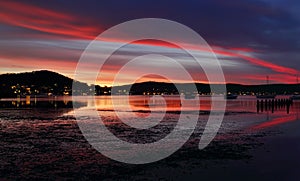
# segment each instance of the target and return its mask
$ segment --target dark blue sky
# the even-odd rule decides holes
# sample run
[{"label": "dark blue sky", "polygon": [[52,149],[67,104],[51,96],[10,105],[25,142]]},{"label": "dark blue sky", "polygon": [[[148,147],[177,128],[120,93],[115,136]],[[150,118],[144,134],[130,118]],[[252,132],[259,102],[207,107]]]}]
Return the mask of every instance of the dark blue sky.
[{"label": "dark blue sky", "polygon": [[184,1],[137,1],[133,0],[127,1],[95,1],[84,2],[80,1],[72,1],[72,3],[65,1],[51,1],[47,2],[39,1],[40,2],[32,1],[32,4],[57,11],[69,13],[77,15],[85,19],[90,22],[97,23],[103,28],[106,29],[114,25],[130,20],[140,18],[163,18],[173,20],[185,24],[198,32],[208,41],[213,44],[232,46],[248,46],[250,47],[271,50],[286,51],[299,50],[300,42],[299,37],[300,29],[300,2],[295,0],[280,1],[276,0],[262,1],[253,0],[235,1],[216,0],[202,1],[192,0]]}]

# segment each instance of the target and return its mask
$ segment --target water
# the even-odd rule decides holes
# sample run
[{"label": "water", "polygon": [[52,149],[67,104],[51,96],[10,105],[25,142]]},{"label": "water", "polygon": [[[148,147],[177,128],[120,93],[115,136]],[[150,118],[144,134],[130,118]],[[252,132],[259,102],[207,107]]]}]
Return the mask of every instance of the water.
[{"label": "water", "polygon": [[[254,179],[270,178],[294,179],[298,176],[297,166],[300,166],[300,160],[297,154],[300,149],[298,142],[300,137],[298,133],[300,102],[295,100],[288,115],[285,108],[279,108],[274,111],[257,112],[255,96],[241,96],[235,100],[228,100],[224,119],[217,135],[213,141],[203,150],[198,149],[199,140],[205,127],[211,106],[210,97],[200,97],[200,106],[195,106],[195,100],[185,100],[181,102],[178,96],[157,97],[131,96],[127,107],[125,97],[119,96],[98,96],[93,99],[89,97],[76,97],[76,109],[84,111],[89,115],[89,111],[96,110],[99,114],[110,131],[120,138],[128,142],[143,144],[150,143],[160,140],[170,133],[175,127],[180,114],[188,116],[199,115],[198,124],[192,135],[183,147],[167,158],[154,163],[142,165],[130,165],[112,160],[104,156],[93,148],[86,140],[82,134],[75,119],[72,101],[72,97],[31,98],[17,99],[1,99],[0,104],[0,146],[0,178],[15,179],[33,178],[38,179],[74,179],[78,178],[87,179],[95,178],[112,180],[119,179],[169,179],[173,180],[188,179],[198,180],[202,178],[211,179]],[[113,110],[116,110],[135,124],[140,124],[141,119],[154,122],[159,118],[163,118],[160,123],[146,130],[133,129],[121,121]],[[279,165],[285,159],[285,165]],[[182,104],[187,105],[182,111]]]}]

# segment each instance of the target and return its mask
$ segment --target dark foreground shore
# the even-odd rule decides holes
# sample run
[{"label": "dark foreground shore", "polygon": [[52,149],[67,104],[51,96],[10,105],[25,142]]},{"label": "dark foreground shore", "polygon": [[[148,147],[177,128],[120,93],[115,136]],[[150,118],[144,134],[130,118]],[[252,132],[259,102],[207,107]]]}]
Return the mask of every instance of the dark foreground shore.
[{"label": "dark foreground shore", "polygon": [[[37,179],[42,180],[65,180],[74,179],[87,180],[91,179],[110,180],[199,180],[221,180],[225,179],[236,180],[298,180],[300,164],[299,154],[300,150],[300,121],[296,111],[289,114],[275,114],[268,117],[264,114],[233,112],[227,113],[216,138],[203,150],[198,150],[198,145],[204,125],[201,119],[194,133],[185,145],[171,156],[157,162],[143,165],[133,165],[117,162],[105,157],[94,149],[84,138],[72,113],[72,108],[68,107],[54,109],[42,108],[23,108],[19,109],[9,108],[0,110],[0,176],[1,180],[14,180],[18,179],[27,180]],[[122,127],[116,123],[107,126],[114,127],[116,132],[122,132]],[[173,119],[178,114],[170,114]],[[203,115],[203,119],[208,115]]]}]

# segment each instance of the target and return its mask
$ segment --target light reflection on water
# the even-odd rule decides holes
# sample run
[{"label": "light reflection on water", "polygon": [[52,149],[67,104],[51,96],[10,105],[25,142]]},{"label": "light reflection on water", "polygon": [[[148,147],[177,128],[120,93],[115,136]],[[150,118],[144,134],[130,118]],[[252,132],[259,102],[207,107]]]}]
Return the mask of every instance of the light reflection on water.
[{"label": "light reflection on water", "polygon": [[[129,101],[130,107],[127,107],[127,101],[125,96],[112,96],[114,97],[106,96],[99,96],[94,98],[96,100],[90,99],[85,99],[88,103],[87,107],[91,107],[95,106],[99,111],[105,110],[128,111],[151,111],[158,111],[165,107],[167,112],[168,111],[210,111],[211,109],[211,98],[207,96],[199,96],[200,103],[199,107],[194,106],[197,100],[191,99],[185,99],[179,96],[163,96],[164,101],[161,100],[161,97],[155,98],[157,97],[141,96],[129,96]],[[257,106],[256,108],[257,101],[256,97],[252,96],[241,96],[235,100],[227,100],[226,112],[249,112],[253,113],[257,112]],[[288,96],[278,96],[279,99],[288,98]],[[285,109],[279,109],[275,112],[285,112]],[[294,105],[291,111],[294,112],[297,110]],[[184,103],[187,105],[184,110],[183,110],[182,105]]]},{"label": "light reflection on water", "polygon": [[[200,120],[206,120],[211,108],[211,102],[210,97],[204,96],[199,96],[200,103],[200,107],[194,106],[197,100],[191,99],[184,99],[179,96],[164,96],[163,99],[161,97],[139,96],[129,96],[128,101],[126,96],[97,96],[93,97],[85,96],[79,96],[75,99],[79,109],[84,109],[88,111],[96,109],[101,115],[105,119],[117,119],[114,111],[124,112],[128,112],[128,116],[132,116],[131,111],[135,112],[135,117],[131,118],[134,120],[141,118],[149,117],[150,114],[158,115],[166,110],[167,114],[179,114],[182,112],[186,114],[200,114]],[[256,125],[252,126],[256,128],[264,128],[272,125],[276,125],[287,122],[293,121],[298,119],[300,102],[295,100],[288,115],[284,107],[276,109],[273,113],[269,110],[257,113],[257,99],[253,96],[239,96],[239,98],[235,100],[227,100],[224,125],[226,125],[226,120],[231,121],[237,119],[239,123],[238,126],[245,125],[243,126],[251,125],[255,123],[264,123],[264,126]],[[40,113],[54,119],[59,116],[69,115],[73,116],[72,106],[73,107],[71,96],[62,96],[60,97],[36,98],[25,97],[27,98],[1,99],[0,102],[0,108],[3,109],[1,119],[14,119],[15,115],[4,114],[5,110],[10,109],[20,110],[27,109],[27,111],[18,114],[18,118],[22,118],[26,119],[29,114],[38,119]],[[182,103],[189,106],[182,108]],[[280,96],[277,98],[287,98],[287,96]],[[234,116],[238,114],[243,115],[242,117]],[[271,124],[273,119],[275,124]],[[266,121],[271,123],[269,124],[265,123]]]},{"label": "light reflection on water", "polygon": [[[76,96],[75,100],[82,104],[78,107],[80,107],[88,109],[95,108],[100,111],[107,111],[111,110],[120,111],[145,111],[143,112],[152,111],[161,111],[164,107],[168,111],[210,111],[211,107],[211,98],[207,96],[199,96],[200,107],[193,106],[196,104],[197,100],[191,99],[185,99],[179,96],[163,96],[165,97],[157,96],[128,96],[128,101],[126,96],[97,96],[93,97],[87,96]],[[60,97],[36,98],[32,97],[20,98],[4,99],[0,99],[0,108],[68,108],[72,107],[72,96],[58,96]],[[254,113],[257,112],[256,101],[258,100],[253,96],[240,96],[235,100],[227,100],[226,112],[250,112]],[[297,111],[297,105],[291,107],[291,113],[292,113]],[[278,99],[284,98],[288,98],[288,96],[277,96]],[[275,112],[284,112],[285,109],[279,109]],[[182,105],[184,103],[189,106],[184,106],[185,110],[183,110]],[[297,101],[294,102],[297,104]]]},{"label": "light reflection on water", "polygon": [[[175,113],[179,114],[181,110],[185,113],[198,114],[198,111],[204,115],[208,114],[211,108],[211,99],[207,96],[199,96],[200,103],[200,107],[194,106],[197,100],[191,99],[185,99],[179,96],[164,96],[163,99],[161,97],[139,96],[129,96],[128,101],[126,96],[97,96],[93,97],[85,96],[78,96],[76,99],[79,109],[84,109],[89,110],[96,109],[100,112],[102,116],[115,116],[114,111],[125,112],[129,112],[133,111],[138,118],[148,117],[150,113],[155,114],[163,113],[164,108],[169,113]],[[239,98],[235,100],[227,100],[227,104],[226,108],[225,117],[234,114],[242,114],[247,113],[245,119],[252,119],[259,122],[269,121],[280,117],[280,120],[284,120],[286,116],[289,121],[298,119],[299,105],[300,101],[294,101],[294,105],[291,107],[289,115],[286,112],[285,107],[276,109],[273,113],[269,110],[257,113],[257,100],[254,96],[239,96]],[[49,109],[49,113],[54,113],[54,110],[59,110],[53,117],[54,120],[58,113],[59,112],[59,116],[71,114],[72,116],[72,109],[73,105],[71,96],[62,96],[60,97],[36,98],[25,97],[27,98],[1,99],[0,102],[0,108],[5,109],[30,109],[26,112],[31,112],[30,110],[42,109],[46,114]],[[189,106],[182,108],[182,102]],[[286,98],[289,96],[280,96],[277,98]],[[279,120],[278,124],[285,122]],[[9,119],[9,115],[4,117],[7,117],[5,118]],[[27,118],[25,114],[23,118]],[[133,115],[128,113],[131,117]],[[251,113],[255,113],[257,114],[249,114]],[[22,115],[18,116],[22,118]],[[291,117],[296,119],[291,119]]]}]

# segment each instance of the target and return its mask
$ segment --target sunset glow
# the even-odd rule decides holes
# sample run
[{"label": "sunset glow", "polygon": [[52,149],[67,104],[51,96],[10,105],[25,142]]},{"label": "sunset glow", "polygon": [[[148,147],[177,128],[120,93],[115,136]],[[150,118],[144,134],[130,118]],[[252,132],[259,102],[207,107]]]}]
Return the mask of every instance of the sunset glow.
[{"label": "sunset glow", "polygon": [[[9,1],[4,2],[0,2],[0,25],[1,29],[0,52],[1,66],[0,73],[12,73],[46,69],[61,73],[72,78],[81,54],[87,46],[89,42],[106,29],[117,24],[114,22],[109,22],[103,19],[100,15],[95,17],[83,10],[79,13],[49,6],[49,8],[40,4]],[[257,45],[253,46],[249,44],[239,45],[224,45],[216,43],[203,34],[203,38],[205,38],[211,46],[213,51],[219,59],[224,70],[226,82],[230,83],[253,84],[264,84],[266,75],[269,75],[271,83],[295,83],[295,77],[299,72],[298,67],[293,66],[297,56],[286,57],[292,61],[283,61],[274,60],[273,54],[278,53],[271,48],[259,48],[263,46]],[[172,56],[175,56],[182,50],[176,45],[166,42],[147,40],[142,40],[137,42],[133,42],[127,49],[122,52],[122,55],[126,54],[129,58],[133,58],[136,50],[154,54],[163,52],[168,53]],[[102,70],[100,77],[96,83],[103,85],[111,85],[114,77],[122,65],[118,63],[117,59],[110,63],[108,62]],[[196,82],[207,82],[203,72],[195,70],[191,73]],[[210,51],[203,48],[198,45],[189,45],[190,50],[204,54]],[[108,40],[97,40],[106,42],[109,49],[109,43],[119,43],[125,40],[110,39]],[[81,81],[89,83],[95,83],[88,77],[82,77]],[[144,77],[142,81],[162,81],[159,79],[148,78]],[[159,66],[169,68],[170,65],[161,62]],[[127,77],[135,76],[135,72],[128,72]],[[86,70],[88,73],[93,65],[86,65]],[[126,79],[118,84],[127,84]],[[178,79],[178,83],[186,81]],[[153,60],[153,62],[159,62],[159,60]],[[180,42],[180,38],[176,41]]]}]

